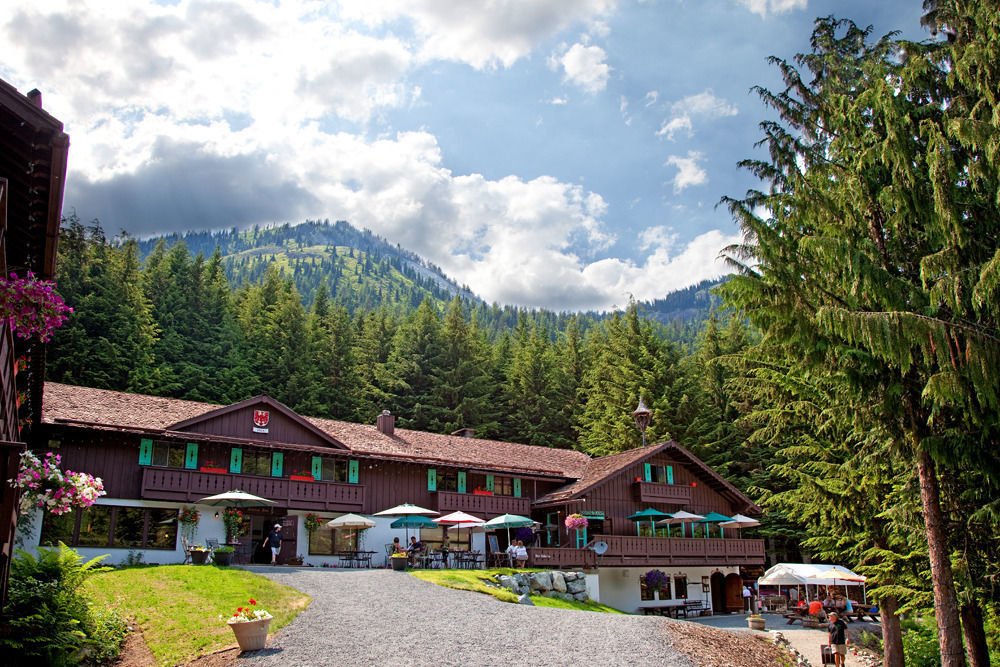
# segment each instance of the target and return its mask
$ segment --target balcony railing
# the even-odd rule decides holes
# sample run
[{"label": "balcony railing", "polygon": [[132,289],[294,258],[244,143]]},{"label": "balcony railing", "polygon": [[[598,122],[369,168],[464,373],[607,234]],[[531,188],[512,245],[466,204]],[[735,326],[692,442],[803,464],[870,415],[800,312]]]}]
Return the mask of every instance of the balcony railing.
[{"label": "balcony railing", "polygon": [[486,518],[490,518],[504,514],[530,515],[531,501],[527,498],[517,498],[509,496],[485,495],[436,491],[437,503],[436,511],[443,513],[457,511],[461,511]]},{"label": "balcony railing", "polygon": [[529,567],[552,569],[577,568],[593,568],[597,563],[597,555],[592,549],[565,548],[528,548],[529,558]]},{"label": "balcony railing", "polygon": [[193,470],[148,467],[143,469],[141,497],[145,499],[193,502],[201,498],[234,489],[238,489],[276,502],[276,507],[333,511],[359,511],[363,508],[365,497],[365,485],[316,481],[297,481],[284,478],[274,478],[248,475],[207,473]]},{"label": "balcony railing", "polygon": [[633,485],[633,492],[635,500],[645,503],[665,503],[685,505],[691,501],[692,493],[692,487],[685,485],[679,485],[653,482],[635,481]]},{"label": "balcony railing", "polygon": [[592,540],[607,542],[608,548],[599,561],[600,565],[704,564],[719,565],[728,564],[751,565],[764,563],[764,541],[759,539],[713,538],[664,538],[612,535],[591,535]]}]

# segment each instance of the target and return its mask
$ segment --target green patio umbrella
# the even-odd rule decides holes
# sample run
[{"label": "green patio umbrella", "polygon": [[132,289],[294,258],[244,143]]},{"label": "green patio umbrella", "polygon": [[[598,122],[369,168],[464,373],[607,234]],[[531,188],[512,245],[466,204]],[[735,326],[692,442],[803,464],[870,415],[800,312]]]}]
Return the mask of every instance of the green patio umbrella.
[{"label": "green patio umbrella", "polygon": [[417,515],[408,515],[400,518],[392,522],[389,526],[394,529],[402,528],[406,528],[406,543],[409,544],[409,534],[408,532],[410,528],[436,528],[439,526],[434,521],[426,517]]},{"label": "green patio umbrella", "polygon": [[[670,516],[668,513],[662,512],[653,508],[648,508],[632,515],[627,518],[636,522],[637,524],[637,537],[639,534],[639,526],[640,522],[648,519],[650,524],[653,535],[655,536],[655,520],[662,519]],[[669,535],[669,524],[668,526],[668,537]]]},{"label": "green patio umbrella", "polygon": [[506,528],[508,540],[508,545],[510,542],[510,528],[530,527],[537,523],[533,519],[519,515],[505,514],[486,521],[483,525],[483,529],[488,531],[500,528]]},{"label": "green patio umbrella", "polygon": [[[721,514],[716,512],[712,512],[704,516],[705,517],[696,523],[708,524],[711,523],[723,523],[733,521],[733,518]],[[724,537],[724,531],[720,526],[720,536]],[[708,526],[706,525],[706,531],[705,538],[709,536]]]}]

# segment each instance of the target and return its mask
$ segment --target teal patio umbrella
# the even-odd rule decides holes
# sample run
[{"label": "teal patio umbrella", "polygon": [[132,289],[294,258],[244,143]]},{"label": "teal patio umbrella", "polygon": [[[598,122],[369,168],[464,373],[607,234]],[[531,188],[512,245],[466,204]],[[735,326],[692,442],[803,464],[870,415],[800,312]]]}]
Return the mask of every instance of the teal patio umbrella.
[{"label": "teal patio umbrella", "polygon": [[535,525],[537,522],[530,518],[518,515],[504,514],[488,521],[483,524],[483,528],[488,531],[500,528],[506,528],[508,540],[508,545],[510,542],[510,529],[514,528],[529,527]]},{"label": "teal patio umbrella", "polygon": [[[714,523],[724,523],[733,521],[733,518],[721,514],[716,512],[712,512],[704,516],[705,517],[696,523],[706,524],[706,539],[709,535],[708,526],[707,524]],[[724,530],[720,527],[720,536],[724,538]]]},{"label": "teal patio umbrella", "polygon": [[[671,516],[668,513],[662,512],[653,508],[648,508],[632,515],[627,518],[636,522],[637,524],[637,537],[639,533],[640,522],[647,520],[649,520],[651,529],[654,536],[655,536],[655,521],[661,519]],[[669,524],[668,526],[668,537],[669,535]]]},{"label": "teal patio umbrella", "polygon": [[402,528],[406,528],[406,542],[409,543],[409,535],[408,530],[411,528],[436,528],[439,526],[434,521],[426,517],[417,515],[408,515],[400,518],[392,522],[389,526],[394,529]]}]

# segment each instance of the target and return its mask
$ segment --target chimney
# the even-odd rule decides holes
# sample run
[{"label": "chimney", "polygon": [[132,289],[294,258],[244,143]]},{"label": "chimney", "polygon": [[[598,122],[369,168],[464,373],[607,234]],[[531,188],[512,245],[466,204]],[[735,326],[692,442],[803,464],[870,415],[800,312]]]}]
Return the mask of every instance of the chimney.
[{"label": "chimney", "polygon": [[388,436],[394,436],[394,425],[395,419],[393,415],[391,415],[389,410],[384,410],[377,418],[377,430]]},{"label": "chimney", "polygon": [[42,93],[37,89],[33,89],[26,94],[30,102],[31,102],[36,106],[41,109],[42,107]]},{"label": "chimney", "polygon": [[466,427],[457,430],[451,433],[452,436],[456,436],[468,438],[475,438],[476,429]]}]

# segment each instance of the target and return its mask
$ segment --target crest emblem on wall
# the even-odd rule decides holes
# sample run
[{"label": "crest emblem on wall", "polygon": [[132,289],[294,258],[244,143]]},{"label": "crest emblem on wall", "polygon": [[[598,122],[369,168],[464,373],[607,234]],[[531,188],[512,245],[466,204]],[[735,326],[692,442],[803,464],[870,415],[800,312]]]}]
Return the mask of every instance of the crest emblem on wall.
[{"label": "crest emblem on wall", "polygon": [[269,421],[269,411],[265,410],[254,410],[253,417],[253,422],[255,426],[263,428],[268,425]]}]

